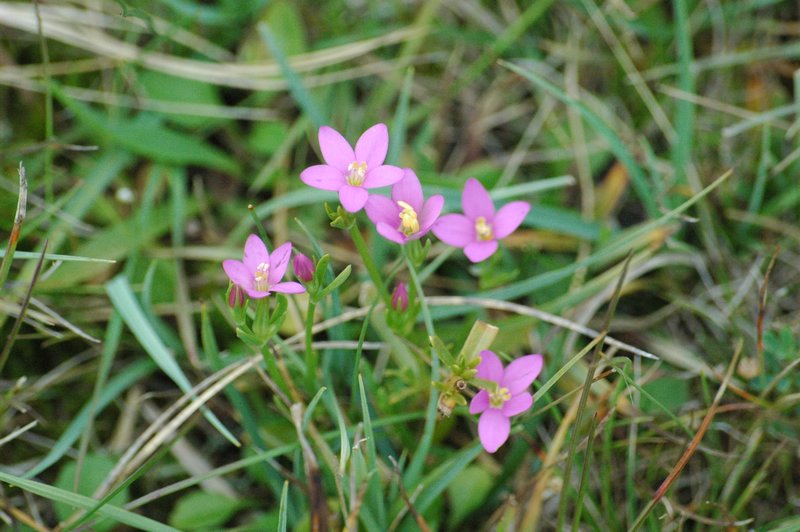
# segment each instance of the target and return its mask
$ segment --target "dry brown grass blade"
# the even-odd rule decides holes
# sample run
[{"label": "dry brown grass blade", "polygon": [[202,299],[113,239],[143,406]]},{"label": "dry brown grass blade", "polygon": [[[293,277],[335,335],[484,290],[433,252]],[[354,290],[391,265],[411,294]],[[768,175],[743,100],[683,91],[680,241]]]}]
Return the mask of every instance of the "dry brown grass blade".
[{"label": "dry brown grass blade", "polygon": [[631,528],[631,531],[638,530],[657,503],[660,501],[681,473],[697,449],[718,410],[720,401],[726,390],[736,368],[743,348],[743,343],[741,340],[734,350],[734,355],[712,403],[695,435],[678,461],[669,474],[656,491],[652,499],[643,510]]},{"label": "dry brown grass blade", "polygon": [[[42,6],[42,29],[44,36],[104,57],[117,61],[131,62],[175,76],[227,86],[256,90],[280,90],[288,87],[276,62],[250,64],[220,61],[216,62],[190,59],[149,51],[115,38],[103,31],[101,21],[106,16],[90,10],[61,10],[48,6]],[[362,57],[379,48],[407,41],[418,36],[419,28],[405,27],[376,37],[295,56],[290,61],[293,70],[299,73],[305,73],[332,66]],[[32,8],[25,4],[2,2],[0,6],[0,24],[31,33],[37,32],[37,22]],[[367,75],[373,73],[370,69],[360,71]]]},{"label": "dry brown grass blade", "polygon": [[46,239],[40,257],[37,262],[34,272],[21,306],[19,314],[8,336],[2,352],[0,355],[0,374],[10,355],[11,349],[15,341],[30,302],[33,290],[40,273],[46,253],[48,242]]},{"label": "dry brown grass blade", "polygon": [[5,254],[0,265],[0,288],[4,285],[6,280],[21,231],[22,224],[26,216],[27,198],[27,194],[28,188],[25,168],[20,161],[18,173],[19,173],[19,187],[17,207],[13,224]]},{"label": "dry brown grass blade", "polygon": [[291,406],[291,415],[303,456],[303,461],[306,478],[311,518],[310,528],[312,532],[324,532],[329,530],[329,513],[321,471],[314,452],[307,440],[303,428],[303,412],[304,408],[301,403],[296,403]]}]

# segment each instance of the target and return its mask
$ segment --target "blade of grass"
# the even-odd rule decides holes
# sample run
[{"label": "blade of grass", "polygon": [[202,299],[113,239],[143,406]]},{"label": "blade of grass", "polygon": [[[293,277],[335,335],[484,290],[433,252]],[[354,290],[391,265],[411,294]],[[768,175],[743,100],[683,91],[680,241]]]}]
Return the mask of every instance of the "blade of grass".
[{"label": "blade of grass", "polygon": [[482,297],[505,300],[530,294],[534,290],[553,284],[567,278],[580,269],[588,267],[608,259],[609,257],[624,253],[632,242],[649,233],[654,229],[662,226],[678,216],[722,184],[732,175],[733,170],[728,170],[703,190],[679,206],[658,218],[643,225],[623,238],[610,245],[604,247],[594,253],[587,258],[564,267],[537,275],[501,288],[482,292]]},{"label": "blade of grass", "polygon": [[576,501],[576,507],[572,523],[572,532],[577,532],[579,529],[581,515],[584,505],[584,498],[586,495],[591,459],[593,450],[595,433],[597,425],[597,412],[592,417],[591,422],[587,436],[587,447],[585,453],[582,471]]},{"label": "blade of grass", "polygon": [[88,424],[93,409],[97,415],[124,391],[144,377],[154,371],[156,366],[150,359],[141,359],[123,369],[118,371],[115,376],[110,379],[100,395],[95,405],[90,401],[82,408],[52,447],[48,454],[31,469],[24,474],[22,478],[30,478],[39,474],[55,463],[69,451],[70,447],[84,432]]},{"label": "blade of grass", "polygon": [[[117,276],[106,284],[106,291],[114,306],[130,330],[153,360],[178,386],[185,394],[193,388],[172,355],[159,337],[146,317],[134,295],[128,280],[123,276]],[[242,446],[239,442],[211,411],[204,409],[203,413],[207,420],[229,441],[237,447]]]},{"label": "blade of grass", "polygon": [[[4,286],[10,269],[11,263],[14,257],[21,229],[26,216],[27,196],[27,190],[28,188],[25,167],[20,163],[18,171],[19,175],[19,190],[16,211],[12,228],[6,249],[3,255],[3,259],[0,265],[0,289]],[[37,257],[41,255],[37,254]]]},{"label": "blade of grass", "polygon": [[257,25],[257,30],[262,40],[273,56],[280,67],[282,74],[289,86],[289,92],[300,107],[311,120],[314,126],[318,128],[326,123],[326,118],[304,85],[302,80],[290,64],[282,50],[277,40],[266,23],[262,22]]},{"label": "blade of grass", "polygon": [[0,353],[0,374],[2,374],[3,369],[10,355],[12,346],[15,342],[31,299],[32,293],[37,280],[41,271],[47,246],[47,240],[45,240],[43,250],[37,264],[20,308],[19,313],[8,335],[3,349]]},{"label": "blade of grass", "polygon": [[385,164],[397,165],[400,164],[400,154],[402,149],[405,144],[411,88],[414,75],[414,68],[412,67],[407,69],[404,79],[398,103],[392,123],[390,134],[389,150],[386,159]]},{"label": "blade of grass", "polygon": [[[581,428],[581,423],[596,369],[600,361],[603,342],[601,341],[607,334],[611,320],[614,314],[623,288],[627,270],[633,255],[629,252],[618,280],[607,311],[603,327],[600,334],[601,339],[596,346],[587,371],[586,378],[581,393],[572,436],[570,442],[563,475],[563,483],[559,501],[559,506],[557,522],[557,530],[564,530],[564,523],[569,492],[571,484],[571,470],[578,441],[578,433]],[[578,500],[579,506],[582,501]],[[587,454],[586,459],[590,459]]]},{"label": "blade of grass", "polygon": [[279,509],[279,513],[278,532],[286,532],[287,528],[288,504],[288,480],[284,482],[283,487],[280,498]]},{"label": "blade of grass", "polygon": [[612,152],[625,166],[629,173],[635,190],[647,213],[651,218],[656,217],[659,212],[646,176],[631,152],[612,128],[582,102],[570,96],[560,88],[531,70],[522,68],[514,64],[500,60],[499,64],[527,79],[536,86],[543,89],[567,105],[577,109],[584,120],[594,128],[609,144]]},{"label": "blade of grass", "polygon": [[634,532],[640,528],[648,516],[675,481],[696,451],[711,423],[717,411],[719,404],[738,365],[739,358],[742,352],[743,342],[739,341],[725,375],[713,401],[694,437],[672,470],[656,491],[653,497],[639,515],[630,530]]},{"label": "blade of grass", "polygon": [[[94,507],[98,501],[91,498],[73,493],[45,484],[20,477],[0,471],[0,481],[19,488],[36,495],[84,509],[89,509]],[[177,529],[151,519],[111,505],[105,505],[98,509],[98,513],[119,523],[143,530],[155,532],[178,532]]]}]

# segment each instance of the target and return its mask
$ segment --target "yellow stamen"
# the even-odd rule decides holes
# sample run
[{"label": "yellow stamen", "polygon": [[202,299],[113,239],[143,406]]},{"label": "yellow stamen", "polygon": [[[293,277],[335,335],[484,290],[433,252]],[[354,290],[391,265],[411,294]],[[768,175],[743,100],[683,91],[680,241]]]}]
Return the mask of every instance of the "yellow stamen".
[{"label": "yellow stamen", "polygon": [[475,228],[478,239],[485,241],[489,240],[493,240],[493,234],[491,226],[484,217],[481,216],[476,219],[475,224]]},{"label": "yellow stamen", "polygon": [[407,237],[419,231],[420,227],[417,214],[413,207],[404,201],[397,201],[397,203],[403,210],[399,215],[401,222],[398,230],[403,233]]},{"label": "yellow stamen", "polygon": [[511,394],[507,387],[501,387],[494,393],[490,393],[490,405],[494,408],[501,408],[505,402],[511,399]]},{"label": "yellow stamen", "polygon": [[367,170],[367,166],[366,162],[360,162],[354,161],[348,165],[348,173],[346,177],[347,183],[353,186],[360,186],[363,184]]},{"label": "yellow stamen", "polygon": [[269,288],[268,276],[269,270],[269,264],[264,262],[263,262],[258,265],[254,274],[254,283],[256,291],[266,292]]}]

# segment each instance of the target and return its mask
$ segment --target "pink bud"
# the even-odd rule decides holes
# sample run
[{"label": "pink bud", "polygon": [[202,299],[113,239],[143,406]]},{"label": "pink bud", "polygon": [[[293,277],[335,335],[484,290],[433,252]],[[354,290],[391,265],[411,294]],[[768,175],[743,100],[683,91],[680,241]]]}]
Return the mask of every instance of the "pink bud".
[{"label": "pink bud", "polygon": [[296,278],[304,282],[309,282],[314,278],[315,268],[313,263],[310,258],[301,253],[297,253],[292,260],[293,271]]},{"label": "pink bud", "polygon": [[246,301],[246,293],[239,285],[233,284],[230,289],[228,293],[228,301],[229,307],[234,308],[240,307],[244,305]]},{"label": "pink bud", "polygon": [[407,287],[405,283],[402,282],[398,283],[393,292],[391,297],[392,309],[399,311],[404,311],[408,308],[409,297]]}]

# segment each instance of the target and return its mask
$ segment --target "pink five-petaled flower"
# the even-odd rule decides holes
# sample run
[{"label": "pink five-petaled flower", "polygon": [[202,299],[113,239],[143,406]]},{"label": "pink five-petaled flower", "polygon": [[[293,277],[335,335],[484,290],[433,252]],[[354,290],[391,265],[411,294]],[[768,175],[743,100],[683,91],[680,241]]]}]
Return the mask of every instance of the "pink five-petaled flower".
[{"label": "pink five-petaled flower", "polygon": [[318,133],[320,147],[325,164],[312,166],[301,172],[300,176],[303,182],[310,186],[324,190],[337,191],[342,205],[347,211],[353,213],[362,209],[367,201],[369,195],[366,189],[381,187],[394,184],[403,177],[403,171],[399,167],[383,164],[388,148],[388,130],[385,124],[376,124],[363,133],[357,142],[354,150],[341,134],[327,126],[322,126]]},{"label": "pink five-petaled flower", "polygon": [[280,282],[287,268],[291,254],[292,245],[289,241],[278,247],[270,254],[262,240],[256,234],[250,234],[246,242],[242,261],[234,260],[223,260],[223,268],[232,282],[242,288],[251,298],[256,299],[266,297],[272,292],[278,292],[291,294],[305,292],[305,288],[297,282]]},{"label": "pink five-petaled flower", "polygon": [[469,408],[471,414],[481,414],[478,425],[478,430],[480,441],[487,452],[494,453],[507,439],[510,433],[510,417],[520,414],[532,406],[533,398],[527,389],[539,374],[543,366],[543,357],[539,354],[528,355],[515,359],[504,369],[501,361],[493,352],[485,350],[480,353],[481,362],[477,367],[477,378],[497,383],[496,390],[480,390],[472,399]]},{"label": "pink five-petaled flower", "polygon": [[411,169],[404,169],[403,178],[392,186],[391,199],[383,196],[375,195],[370,196],[366,204],[366,211],[369,218],[376,226],[377,232],[384,237],[401,245],[410,240],[418,239],[427,233],[440,214],[444,204],[444,198],[440,195],[433,195],[425,201],[419,179]]},{"label": "pink five-petaled flower", "polygon": [[462,195],[462,207],[464,214],[450,214],[443,216],[434,224],[432,231],[440,240],[450,245],[463,248],[466,256],[473,263],[481,262],[491,256],[498,248],[498,240],[507,237],[521,224],[530,209],[530,204],[523,201],[516,201],[508,203],[495,212],[495,207],[488,193],[481,183],[473,178],[469,178],[466,183]]}]

